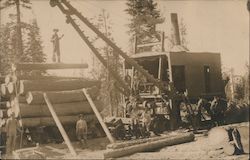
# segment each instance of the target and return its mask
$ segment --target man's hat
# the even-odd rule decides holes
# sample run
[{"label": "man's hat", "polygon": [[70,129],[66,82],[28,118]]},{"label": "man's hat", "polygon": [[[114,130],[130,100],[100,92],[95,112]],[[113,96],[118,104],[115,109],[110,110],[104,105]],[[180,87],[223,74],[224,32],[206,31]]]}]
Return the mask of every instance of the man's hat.
[{"label": "man's hat", "polygon": [[60,30],[58,29],[53,29],[54,32],[58,32]]}]

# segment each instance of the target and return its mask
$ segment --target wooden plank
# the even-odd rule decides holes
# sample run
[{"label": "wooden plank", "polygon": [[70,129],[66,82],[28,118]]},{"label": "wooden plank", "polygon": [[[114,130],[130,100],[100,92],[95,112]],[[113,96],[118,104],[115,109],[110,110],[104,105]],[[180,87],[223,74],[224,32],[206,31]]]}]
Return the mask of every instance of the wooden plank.
[{"label": "wooden plank", "polygon": [[[23,127],[31,127],[48,126],[54,126],[56,125],[52,117],[36,117],[34,118],[22,118],[21,122],[22,120]],[[74,115],[70,116],[59,116],[60,122],[64,125],[75,125],[78,119],[78,116],[73,116]],[[84,119],[88,122],[86,123],[92,122],[96,122],[96,124],[98,120],[94,114],[86,114],[88,115],[84,115]]]},{"label": "wooden plank", "polygon": [[81,89],[86,87],[86,88],[100,85],[100,81],[79,79],[65,79],[63,80],[38,80],[34,81],[26,80],[21,80],[20,83],[20,88],[19,93],[24,95],[25,94],[30,91],[57,91],[74,90]]},{"label": "wooden plank", "polygon": [[88,92],[85,88],[82,90],[90,105],[94,112],[96,116],[104,131],[108,138],[111,143],[114,143],[115,141],[106,125],[101,116],[97,108],[89,94]]},{"label": "wooden plank", "polygon": [[64,129],[56,113],[53,108],[53,107],[48,98],[45,92],[44,94],[44,98],[49,109],[56,124],[65,142],[69,149],[71,154],[74,156],[76,156],[77,155],[72,145],[70,140],[69,139],[69,138]]},{"label": "wooden plank", "polygon": [[144,143],[131,146],[113,150],[107,150],[104,154],[104,158],[116,158],[124,156],[133,154],[139,152],[150,151],[167,146],[179,144],[193,141],[194,139],[195,138],[193,133],[182,133],[177,135],[163,139],[154,141],[152,142]]},{"label": "wooden plank", "polygon": [[16,69],[19,70],[41,70],[58,69],[81,69],[88,68],[88,64],[84,63],[85,64],[77,64],[61,63],[18,63],[20,64],[16,64]]},{"label": "wooden plank", "polygon": [[[58,116],[66,116],[84,114],[89,114],[93,113],[93,111],[90,105],[87,101],[83,101],[81,102],[66,103],[58,104],[54,104],[53,106]],[[20,103],[19,108],[20,106],[20,114],[22,118],[41,117],[47,117],[51,116],[50,112],[47,107],[46,105],[29,105],[24,103]],[[98,108],[97,108],[100,112],[103,109],[100,101],[95,101],[96,104],[98,104]]]},{"label": "wooden plank", "polygon": [[[51,103],[55,104],[62,103],[70,103],[74,102],[87,101],[86,97],[84,96],[83,98],[83,94],[81,90],[72,90],[68,91],[55,91],[47,92],[48,97],[51,99]],[[33,92],[28,92],[26,95],[26,102],[33,105],[36,104],[45,104],[45,102],[43,96],[43,92],[37,91],[31,91]],[[90,95],[95,98],[97,97],[99,92],[99,88],[95,87],[92,87],[89,91]]]}]

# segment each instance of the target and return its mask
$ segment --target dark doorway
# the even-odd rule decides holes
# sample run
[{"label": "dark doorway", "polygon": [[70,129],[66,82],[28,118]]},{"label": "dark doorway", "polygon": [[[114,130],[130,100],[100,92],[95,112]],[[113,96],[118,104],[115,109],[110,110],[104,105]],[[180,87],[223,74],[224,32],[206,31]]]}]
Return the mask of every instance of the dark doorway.
[{"label": "dark doorway", "polygon": [[176,64],[176,66],[172,66],[172,73],[174,85],[176,90],[181,93],[184,93],[186,89],[185,76],[185,66],[181,65],[177,66]]},{"label": "dark doorway", "polygon": [[210,68],[209,66],[204,66],[204,81],[205,89],[205,93],[210,93],[211,90],[210,85],[210,71],[211,73]]}]

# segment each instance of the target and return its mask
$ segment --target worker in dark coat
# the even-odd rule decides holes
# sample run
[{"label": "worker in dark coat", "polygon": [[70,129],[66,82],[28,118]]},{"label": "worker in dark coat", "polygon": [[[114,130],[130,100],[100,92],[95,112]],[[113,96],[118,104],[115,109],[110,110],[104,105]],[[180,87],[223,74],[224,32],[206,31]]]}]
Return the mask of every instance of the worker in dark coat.
[{"label": "worker in dark coat", "polygon": [[20,126],[18,121],[15,117],[15,113],[13,111],[11,114],[11,118],[7,120],[6,127],[7,139],[6,148],[6,152],[7,154],[11,154],[15,149],[16,139],[17,134],[17,130],[19,130]]},{"label": "worker in dark coat", "polygon": [[83,148],[85,146],[86,148],[87,144],[87,123],[84,119],[82,114],[80,114],[79,117],[79,119],[76,124],[76,132],[77,138],[81,143]]},{"label": "worker in dark coat", "polygon": [[53,44],[53,56],[52,58],[53,62],[57,62],[60,63],[60,39],[64,36],[63,34],[60,38],[57,33],[59,30],[57,29],[52,30],[54,31],[54,33],[51,39],[51,41]]}]

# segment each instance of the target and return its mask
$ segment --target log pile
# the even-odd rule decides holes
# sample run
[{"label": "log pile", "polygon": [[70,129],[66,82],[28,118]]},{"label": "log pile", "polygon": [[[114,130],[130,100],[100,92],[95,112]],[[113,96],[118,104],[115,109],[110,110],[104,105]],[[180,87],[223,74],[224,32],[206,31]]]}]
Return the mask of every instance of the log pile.
[{"label": "log pile", "polygon": [[[98,87],[99,82],[95,81],[87,81],[78,79],[78,80],[62,79],[64,80],[57,80],[48,82],[47,80],[29,81],[28,80],[20,81],[20,95],[25,95],[26,103],[19,103],[20,116],[22,117],[22,122],[24,127],[47,126],[55,125],[50,112],[46,104],[43,95],[45,91],[53,106],[56,113],[61,121],[62,125],[71,124],[75,124],[77,120],[77,116],[80,114],[88,115],[90,121],[95,121],[95,117],[91,108],[84,95],[80,90],[81,88],[90,87],[90,91],[93,97],[97,97],[98,91]],[[102,110],[100,101],[96,99],[95,102],[100,107],[99,110]]]},{"label": "log pile", "polygon": [[16,117],[20,118],[24,127],[29,127],[48,126],[55,125],[54,121],[48,108],[44,100],[43,94],[45,91],[53,106],[56,112],[63,124],[75,124],[77,120],[77,116],[80,114],[84,114],[88,121],[96,121],[96,118],[86,98],[81,90],[83,88],[89,88],[89,92],[91,96],[96,98],[95,102],[99,108],[97,109],[102,111],[102,106],[97,98],[98,96],[100,86],[100,82],[95,80],[89,80],[77,77],[64,77],[35,75],[20,75],[16,76],[16,72],[23,71],[23,70],[27,71],[36,70],[42,71],[50,69],[64,69],[87,68],[87,64],[40,64],[16,64],[16,71],[2,78],[2,82],[0,89],[0,95],[6,99],[6,101],[1,103],[0,107],[3,118],[7,118],[10,113],[14,111],[16,113]]}]

